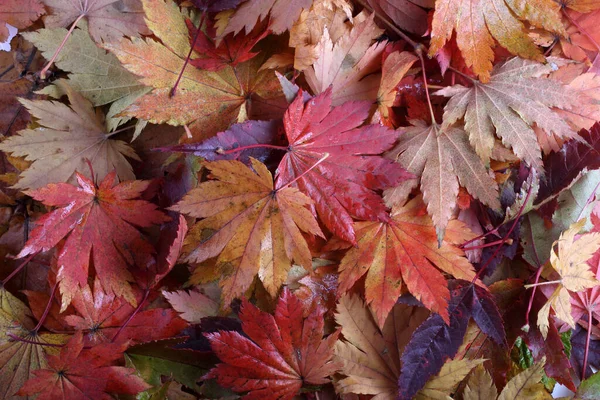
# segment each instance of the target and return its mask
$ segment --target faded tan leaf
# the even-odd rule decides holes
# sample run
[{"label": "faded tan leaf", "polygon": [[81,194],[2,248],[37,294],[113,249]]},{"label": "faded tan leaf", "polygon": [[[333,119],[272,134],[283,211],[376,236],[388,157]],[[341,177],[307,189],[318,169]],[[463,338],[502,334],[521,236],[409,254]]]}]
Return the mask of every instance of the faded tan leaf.
[{"label": "faded tan leaf", "polygon": [[463,400],[493,400],[497,398],[498,394],[492,378],[483,365],[478,365],[470,375],[463,393]]}]

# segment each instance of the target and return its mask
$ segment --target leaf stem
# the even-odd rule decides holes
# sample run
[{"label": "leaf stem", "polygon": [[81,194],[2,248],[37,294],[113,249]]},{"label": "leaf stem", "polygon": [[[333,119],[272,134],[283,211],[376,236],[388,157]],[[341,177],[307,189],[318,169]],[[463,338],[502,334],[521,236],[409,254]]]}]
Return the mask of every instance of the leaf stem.
[{"label": "leaf stem", "polygon": [[275,190],[278,191],[287,187],[301,178],[329,157],[330,153],[324,153],[322,157],[314,164],[309,168],[289,182],[280,187]]},{"label": "leaf stem", "polygon": [[[511,234],[517,225],[518,222],[531,195],[533,186],[532,184],[527,193],[525,200],[519,210],[510,229],[504,236],[502,240],[505,241],[509,238]],[[496,256],[502,248],[500,244],[488,260],[479,270],[471,282],[475,282]]]},{"label": "leaf stem", "polygon": [[79,22],[85,15],[84,13],[81,13],[73,23],[59,46],[54,53],[52,57],[40,72],[40,79],[46,79],[46,74],[50,67],[52,66],[58,55],[62,50],[68,39],[71,35],[75,28]]},{"label": "leaf stem", "polygon": [[428,106],[430,114],[432,126],[433,125],[437,124],[430,96],[426,73],[425,64],[421,48],[415,48],[415,52],[418,56],[420,60],[424,85],[425,92]]},{"label": "leaf stem", "polygon": [[52,305],[52,302],[54,298],[58,284],[58,279],[53,287],[49,300],[43,314],[42,315],[39,320],[38,323],[34,329],[35,333],[36,332],[40,329],[48,314]]},{"label": "leaf stem", "polygon": [[534,288],[538,286],[541,286],[553,284],[559,284],[563,282],[560,280],[554,280],[552,281],[547,281],[524,285],[525,289]]},{"label": "leaf stem", "polygon": [[38,252],[30,254],[11,274],[10,274],[3,280],[2,280],[0,285],[5,286],[7,282],[11,279],[25,266],[40,252]]},{"label": "leaf stem", "polygon": [[182,78],[184,72],[191,58],[191,56],[197,41],[202,30],[202,25],[205,17],[205,13],[203,12],[200,19],[199,25],[187,56],[176,81],[168,96],[172,97],[175,96],[178,86]]},{"label": "leaf stem", "polygon": [[461,247],[464,251],[480,249],[490,247],[497,245],[505,244],[512,245],[514,239],[510,238],[505,238],[507,239],[502,239],[480,245],[469,247]]},{"label": "leaf stem", "polygon": [[51,347],[62,347],[64,346],[60,344],[48,343],[40,342],[22,338],[12,333],[7,333],[6,335],[12,339],[16,341],[17,341],[34,345],[48,346]]},{"label": "leaf stem", "polygon": [[115,334],[110,342],[114,342],[119,335],[122,331],[131,321],[134,317],[141,309],[147,299],[148,299],[150,291],[149,289],[146,289],[144,295],[142,299],[136,308],[125,322],[119,329]]},{"label": "leaf stem", "polygon": [[[582,378],[580,379],[584,380],[586,379],[586,375],[588,359],[589,349],[591,337],[592,319],[592,309],[588,305],[587,309],[588,313],[588,326],[586,338],[586,344],[581,374]],[[589,305],[589,295],[586,291],[586,300]]]},{"label": "leaf stem", "polygon": [[[535,276],[534,284],[533,288],[529,301],[527,311],[525,316],[526,320],[525,326],[529,327],[530,325],[529,320],[529,316],[532,308],[533,302],[533,301],[537,288],[543,267],[542,265],[538,265],[538,269]],[[537,255],[536,258],[537,260]],[[538,262],[539,264],[539,259]]]},{"label": "leaf stem", "polygon": [[215,151],[217,154],[224,155],[232,154],[251,149],[258,148],[267,148],[280,150],[284,151],[288,151],[288,146],[280,146],[265,144],[254,144],[252,145],[242,146],[237,148],[226,150],[221,149],[223,148],[217,148]]},{"label": "leaf stem", "polygon": [[466,79],[473,83],[479,82],[477,80],[467,75],[455,68],[449,65],[447,69],[450,70]]},{"label": "leaf stem", "polygon": [[374,14],[377,18],[383,22],[392,30],[415,49],[415,51],[423,51],[427,52],[426,47],[422,44],[414,41],[406,34],[399,29],[393,22],[389,20],[384,16],[380,14],[375,10],[368,4],[363,0],[357,0],[358,3],[366,9]]}]

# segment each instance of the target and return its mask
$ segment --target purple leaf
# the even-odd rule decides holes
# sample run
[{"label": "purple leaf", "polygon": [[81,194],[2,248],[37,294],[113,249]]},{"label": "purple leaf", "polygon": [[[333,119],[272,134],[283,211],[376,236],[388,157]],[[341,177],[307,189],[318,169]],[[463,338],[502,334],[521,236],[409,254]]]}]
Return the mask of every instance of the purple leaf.
[{"label": "purple leaf", "polygon": [[463,340],[471,314],[471,308],[473,301],[473,292],[470,287],[470,282],[456,281],[448,281],[452,296],[449,302],[450,325],[447,325],[438,313],[431,316],[415,330],[402,356],[402,368],[398,383],[399,388],[397,400],[411,399],[425,384],[430,377],[438,373],[447,359],[454,357]]},{"label": "purple leaf", "polygon": [[493,339],[497,344],[507,346],[506,337],[502,317],[495,303],[491,293],[476,285],[472,285],[473,291],[472,317],[482,331]]}]

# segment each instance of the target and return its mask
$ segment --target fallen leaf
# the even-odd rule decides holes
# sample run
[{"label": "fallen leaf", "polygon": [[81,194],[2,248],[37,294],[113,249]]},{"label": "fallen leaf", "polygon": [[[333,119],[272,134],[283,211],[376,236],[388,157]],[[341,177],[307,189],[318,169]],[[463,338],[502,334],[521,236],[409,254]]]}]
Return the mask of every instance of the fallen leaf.
[{"label": "fallen leaf", "polygon": [[289,143],[287,152],[279,164],[277,178],[277,187],[293,182],[299,189],[313,199],[316,212],[326,227],[343,239],[355,244],[355,236],[351,217],[370,220],[374,220],[387,214],[381,197],[374,192],[395,185],[411,176],[402,167],[377,155],[389,148],[396,141],[396,133],[380,125],[371,125],[361,126],[368,116],[370,107],[368,102],[348,102],[341,106],[332,108],[332,90],[331,88],[304,104],[301,92],[285,112],[284,121],[285,132]]},{"label": "fallen leaf", "polygon": [[318,94],[325,92],[331,85],[332,97],[332,104],[336,106],[352,100],[376,100],[381,76],[378,71],[381,65],[381,56],[387,42],[372,43],[383,31],[374,23],[374,15],[367,15],[363,13],[355,17],[353,27],[349,33],[341,37],[335,44],[332,40],[329,31],[325,29],[321,39],[315,50],[317,58],[311,67],[304,71],[305,78],[313,93]]},{"label": "fallen leaf", "polygon": [[[218,383],[237,392],[250,392],[245,398],[282,399],[292,399],[304,385],[321,385],[329,382],[329,378],[339,367],[333,360],[333,347],[340,332],[336,332],[323,339],[324,320],[322,316],[324,311],[319,305],[309,310],[304,310],[301,303],[288,289],[284,289],[277,303],[274,316],[265,313],[244,299],[240,314],[243,330],[248,339],[236,332],[228,331],[206,334],[213,350],[222,361],[205,376],[205,378],[216,378]],[[307,317],[302,316],[306,311]]]},{"label": "fallen leaf", "polygon": [[463,393],[464,400],[485,400],[496,399],[498,395],[497,390],[490,375],[482,365],[478,365],[470,375]]},{"label": "fallen leaf", "polygon": [[134,369],[110,365],[114,360],[119,359],[124,348],[120,345],[110,344],[98,345],[91,349],[84,349],[82,332],[77,332],[67,344],[62,348],[59,356],[48,355],[48,367],[33,372],[35,377],[28,380],[17,394],[21,396],[38,394],[36,399],[43,400],[80,398],[83,392],[86,397],[96,399],[107,399],[111,397],[107,393],[118,393],[134,395],[151,387],[135,374]]},{"label": "fallen leaf", "polygon": [[309,198],[294,188],[288,187],[274,188],[272,175],[263,164],[251,158],[252,170],[238,161],[217,161],[205,164],[214,180],[202,183],[190,192],[171,209],[194,217],[203,219],[191,228],[183,246],[184,261],[198,263],[218,255],[216,267],[221,273],[222,300],[221,307],[227,309],[233,299],[242,295],[249,287],[257,274],[269,293],[274,296],[285,281],[293,260],[310,271],[311,263],[311,254],[301,231],[314,235],[323,235],[316,221],[307,207],[311,202]]},{"label": "fallen leaf", "polygon": [[0,143],[0,150],[33,162],[30,167],[20,174],[20,179],[14,187],[21,189],[27,188],[37,189],[51,183],[75,181],[76,171],[88,171],[88,159],[99,179],[102,179],[114,170],[121,181],[135,178],[131,166],[125,157],[140,160],[135,152],[123,141],[110,139],[111,134],[106,132],[103,116],[95,111],[91,104],[79,94],[65,85],[65,90],[69,96],[70,106],[54,101],[20,99],[20,101],[34,117],[38,118],[39,128],[22,130],[18,135],[9,138]]},{"label": "fallen leaf", "polygon": [[194,290],[187,292],[188,291],[178,290],[180,291],[171,292],[163,291],[163,294],[172,306],[177,312],[181,313],[181,317],[190,323],[195,324],[199,324],[202,318],[209,316],[216,316],[219,310],[219,303],[204,294]]},{"label": "fallen leaf", "polygon": [[473,360],[465,359],[453,359],[446,362],[438,374],[427,381],[425,385],[416,396],[416,400],[423,400],[439,398],[446,398],[455,392],[458,385],[471,371],[472,369],[486,361],[485,359],[477,359]]},{"label": "fallen leaf", "polygon": [[[386,153],[386,157],[394,160],[407,167],[408,171],[420,177],[420,186],[427,209],[432,218],[439,240],[443,238],[446,227],[456,206],[460,183],[472,196],[496,211],[500,209],[498,186],[468,142],[467,134],[460,128],[441,128],[437,125],[427,125],[421,121],[413,121],[413,126],[408,128],[400,128],[400,139],[395,147]],[[419,184],[419,180],[406,180],[399,185],[384,191],[384,201],[391,206],[405,202],[413,189]]]},{"label": "fallen leaf", "polygon": [[258,71],[262,59],[256,57],[235,67],[228,66],[217,72],[186,68],[183,74],[175,96],[170,96],[189,51],[188,31],[185,21],[186,15],[182,14],[177,4],[170,0],[143,0],[143,4],[147,23],[154,34],[162,43],[149,38],[145,40],[133,37],[129,40],[123,40],[119,44],[109,43],[103,46],[117,56],[126,69],[140,77],[143,84],[155,88],[152,92],[135,101],[124,113],[156,124],[165,123],[172,125],[188,125],[197,140],[209,137],[213,134],[226,129],[233,122],[242,122],[246,119],[271,119],[280,117],[285,109],[285,102],[277,80],[272,71]]},{"label": "fallen leaf", "polygon": [[527,400],[552,399],[549,393],[546,392],[541,381],[543,374],[543,369],[545,362],[543,358],[540,362],[536,363],[526,370],[520,373],[510,380],[500,394],[497,400],[510,400],[517,399]]},{"label": "fallen leaf", "polygon": [[58,245],[61,240],[66,239],[58,254],[58,269],[57,279],[62,297],[62,310],[66,309],[77,292],[87,285],[90,264],[92,260],[96,275],[106,293],[125,297],[129,303],[135,304],[136,300],[129,282],[134,281],[127,265],[145,267],[150,261],[153,248],[132,224],[141,227],[148,227],[165,221],[169,219],[151,203],[137,198],[149,185],[149,181],[127,181],[115,185],[116,174],[112,172],[97,186],[88,178],[78,173],[76,175],[80,188],[66,183],[53,184],[27,193],[33,198],[49,206],[60,207],[44,215],[38,220],[25,245],[16,258],[20,258],[43,251],[47,251]]},{"label": "fallen leaf", "polygon": [[244,29],[247,34],[252,31],[255,25],[269,16],[269,28],[276,34],[280,34],[290,29],[299,16],[303,9],[309,9],[313,0],[256,0],[251,2],[245,2],[240,5],[231,16],[223,34],[224,35],[232,32],[236,34]]},{"label": "fallen leaf", "polygon": [[374,312],[375,318],[379,326],[383,326],[387,316],[403,290],[403,286],[429,309],[440,314],[445,321],[450,321],[447,307],[450,294],[447,288],[447,282],[442,272],[449,274],[461,279],[472,280],[475,276],[475,272],[461,250],[447,242],[443,242],[439,248],[432,221],[424,212],[423,204],[419,198],[415,198],[402,207],[395,207],[387,221],[357,222],[355,228],[357,239],[357,246],[349,249],[340,263],[339,293],[347,292],[363,275],[367,274],[365,285],[365,299]]},{"label": "fallen leaf", "polygon": [[144,22],[143,12],[139,0],[103,0],[91,1],[69,0],[42,0],[47,7],[49,13],[44,19],[45,28],[52,28],[65,27],[84,16],[89,24],[89,32],[94,41],[98,43],[119,41],[123,36],[135,37],[150,34]]},{"label": "fallen leaf", "polygon": [[6,41],[9,36],[9,32],[7,24],[11,25],[19,30],[23,30],[33,24],[39,17],[45,13],[44,8],[40,0],[4,0],[0,5],[0,43]]},{"label": "fallen leaf", "polygon": [[439,90],[436,94],[452,98],[444,108],[443,127],[448,127],[464,117],[466,131],[469,135],[470,142],[484,162],[488,163],[494,143],[494,132],[500,137],[504,145],[511,148],[516,155],[541,172],[542,168],[540,147],[532,127],[534,123],[548,134],[553,134],[561,138],[573,138],[576,134],[566,122],[549,107],[568,109],[579,106],[580,98],[575,90],[550,79],[538,77],[551,71],[553,64],[543,64],[518,58],[514,58],[495,66],[488,84],[473,80],[473,87],[467,88],[461,85],[457,85]]},{"label": "fallen leaf", "polygon": [[427,22],[427,8],[434,8],[435,0],[367,0],[367,3],[377,12],[388,17],[395,24],[401,28],[417,35],[424,35],[426,30]]},{"label": "fallen leaf", "polygon": [[431,31],[431,42],[429,50],[429,56],[435,55],[453,35],[456,30],[456,39],[467,66],[472,68],[484,83],[489,81],[494,55],[495,39],[500,45],[518,56],[543,62],[544,58],[532,39],[528,37],[525,27],[518,19],[526,20],[533,25],[566,37],[566,32],[562,24],[560,13],[560,6],[552,0],[537,0],[533,2],[509,0],[483,0],[479,1],[473,0],[464,1],[460,0],[443,0],[436,2]]}]

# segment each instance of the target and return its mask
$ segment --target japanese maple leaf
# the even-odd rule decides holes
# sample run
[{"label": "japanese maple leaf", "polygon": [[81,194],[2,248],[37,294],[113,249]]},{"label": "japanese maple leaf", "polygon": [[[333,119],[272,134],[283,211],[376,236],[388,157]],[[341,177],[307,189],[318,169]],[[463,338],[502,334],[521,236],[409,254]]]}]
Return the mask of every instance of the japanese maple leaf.
[{"label": "japanese maple leaf", "polygon": [[229,65],[233,67],[258,55],[260,53],[251,51],[254,46],[269,33],[269,30],[257,28],[247,35],[241,34],[236,35],[230,34],[224,37],[217,45],[214,39],[216,35],[216,30],[211,19],[208,20],[205,30],[198,34],[197,29],[189,19],[185,19],[188,28],[190,37],[192,38],[190,42],[194,45],[194,51],[200,56],[190,60],[190,64],[198,68],[213,71],[218,71]]},{"label": "japanese maple leaf", "polygon": [[295,69],[300,70],[304,70],[312,65],[318,57],[319,43],[325,32],[325,30],[334,44],[350,31],[351,24],[348,20],[353,21],[352,12],[352,5],[346,0],[317,0],[312,3],[310,10],[304,10],[298,19],[290,30],[290,35],[289,46],[294,48],[293,56],[293,64]]},{"label": "japanese maple leaf", "polygon": [[32,371],[41,368],[47,367],[47,354],[55,351],[54,345],[61,345],[65,340],[66,335],[61,335],[38,332],[39,328],[32,317],[32,313],[26,305],[2,287],[0,291],[0,397],[4,399],[12,399],[21,386],[28,380],[33,377]]},{"label": "japanese maple leaf", "polygon": [[524,58],[544,61],[544,57],[528,34],[524,26],[518,19],[526,20],[533,25],[561,35],[567,36],[561,21],[560,6],[552,0],[527,1],[505,0],[442,0],[436,2],[433,16],[429,54],[433,57],[453,35],[456,30],[456,40],[467,65],[479,76],[482,82],[489,82],[494,54],[495,40],[503,47],[512,53]]},{"label": "japanese maple leaf", "polygon": [[144,22],[144,16],[139,0],[42,0],[48,8],[48,16],[44,18],[45,28],[65,27],[77,20],[87,17],[90,35],[97,43],[119,41],[123,36],[136,37],[142,34],[146,36],[150,33]]},{"label": "japanese maple leaf", "polygon": [[402,304],[395,305],[381,330],[373,318],[371,312],[359,298],[355,296],[344,295],[338,303],[335,319],[337,323],[341,328],[344,340],[340,340],[335,343],[335,359],[341,364],[340,371],[346,377],[336,382],[336,389],[341,393],[371,394],[381,399],[395,399],[398,391],[398,378],[400,374],[400,357],[413,332],[428,316],[428,311],[420,307],[413,307]]},{"label": "japanese maple leaf", "polygon": [[[495,210],[500,210],[498,187],[495,181],[488,173],[482,162],[469,143],[467,135],[462,129],[452,127],[444,129],[435,124],[429,126],[422,121],[413,121],[413,127],[399,128],[401,133],[399,142],[385,157],[395,160],[420,178],[420,186],[427,209],[432,218],[439,240],[443,237],[446,226],[456,205],[460,185],[466,188],[471,195]],[[388,205],[403,204],[413,189],[419,184],[419,180],[408,180],[393,188],[384,191],[384,199]]]},{"label": "japanese maple leaf", "polygon": [[278,187],[293,181],[300,190],[312,198],[315,203],[314,207],[322,222],[335,234],[347,241],[355,243],[355,236],[352,221],[353,216],[362,219],[372,220],[387,214],[382,198],[373,191],[391,187],[412,176],[399,165],[377,155],[389,148],[397,139],[397,133],[380,125],[369,125],[360,127],[369,115],[370,102],[366,101],[347,102],[342,106],[331,108],[332,98],[331,88],[304,104],[301,92],[285,112],[284,121],[285,132],[289,143],[288,149],[278,168],[277,183]]},{"label": "japanese maple leaf", "polygon": [[543,170],[542,165],[540,147],[532,127],[535,124],[548,134],[552,134],[562,138],[573,138],[576,134],[568,124],[549,107],[555,107],[567,110],[578,106],[581,99],[575,90],[550,79],[538,77],[551,71],[552,66],[517,58],[513,58],[494,67],[489,83],[473,82],[473,87],[469,88],[457,85],[440,90],[436,94],[452,97],[444,109],[443,125],[444,129],[464,117],[465,130],[469,135],[470,142],[484,162],[488,163],[494,143],[494,131],[506,146],[512,148],[514,153],[539,171]]},{"label": "japanese maple leaf", "polygon": [[243,2],[236,10],[229,20],[224,32],[224,35],[231,33],[238,34],[243,28],[248,35],[260,20],[264,20],[269,14],[269,28],[276,34],[280,34],[290,29],[299,16],[303,9],[309,9],[314,0],[255,0]]},{"label": "japanese maple leaf", "polygon": [[398,382],[399,388],[398,400],[411,399],[425,384],[430,378],[440,372],[446,360],[454,357],[462,343],[470,319],[472,318],[483,332],[489,336],[499,345],[506,345],[506,337],[503,322],[493,297],[487,290],[468,282],[458,280],[454,280],[448,283],[452,294],[449,304],[449,321],[445,321],[441,315],[437,314],[432,315],[414,331],[402,355],[402,367]]},{"label": "japanese maple leaf", "polygon": [[190,129],[200,138],[206,138],[217,132],[224,130],[233,122],[241,122],[247,118],[256,119],[272,119],[281,117],[287,104],[281,93],[278,81],[271,71],[257,72],[262,62],[261,57],[256,57],[235,67],[229,65],[217,72],[189,68],[185,69],[175,95],[171,97],[171,91],[177,80],[190,49],[185,17],[174,2],[170,0],[143,0],[143,4],[147,23],[152,31],[163,43],[150,39],[143,40],[138,38],[122,41],[118,44],[105,44],[104,47],[114,53],[129,71],[142,77],[141,82],[155,90],[136,100],[123,114],[156,123],[167,123],[171,125],[190,125]]},{"label": "japanese maple leaf", "polygon": [[205,376],[205,378],[216,378],[218,383],[237,392],[248,392],[242,399],[292,399],[304,385],[321,385],[329,382],[329,376],[335,373],[339,366],[333,362],[333,347],[339,334],[339,330],[323,339],[324,320],[323,315],[324,309],[318,306],[306,311],[300,301],[285,287],[279,299],[273,316],[264,312],[244,299],[239,316],[242,322],[242,328],[247,337],[232,331],[222,331],[206,334],[213,350],[222,361]]},{"label": "japanese maple leaf", "polygon": [[[75,293],[72,304],[77,312],[65,317],[66,323],[79,331],[86,331],[85,343],[89,345],[105,342],[115,342],[130,341],[134,344],[167,338],[174,336],[188,325],[172,309],[156,308],[134,312],[134,307],[112,294],[106,294],[98,280],[94,280],[94,291],[86,285]],[[136,299],[138,303],[145,300],[141,293],[137,293]]]},{"label": "japanese maple leaf", "polygon": [[418,35],[423,35],[427,29],[427,10],[424,8],[433,8],[435,1],[431,0],[367,0],[367,3],[377,12],[386,16],[397,25],[401,28]]},{"label": "japanese maple leaf", "polygon": [[385,57],[382,68],[381,81],[377,95],[377,101],[381,117],[385,120],[389,119],[391,109],[394,104],[396,98],[398,85],[409,69],[418,58],[412,54],[408,52],[393,51]]},{"label": "japanese maple leaf", "polygon": [[27,28],[41,16],[45,13],[44,7],[39,0],[4,0],[0,5],[0,42],[4,42],[8,39],[9,31],[6,24],[11,25],[20,30]]},{"label": "japanese maple leaf", "polygon": [[307,244],[301,232],[324,236],[307,206],[311,204],[311,200],[297,189],[290,187],[273,188],[273,177],[265,165],[254,159],[250,159],[253,171],[240,162],[227,160],[211,162],[206,164],[214,180],[202,183],[190,192],[171,209],[194,217],[203,219],[192,227],[184,243],[183,250],[185,261],[198,263],[216,256],[216,268],[221,273],[222,301],[223,307],[227,308],[233,299],[242,295],[249,288],[257,274],[269,293],[274,296],[285,281],[293,260],[307,270],[311,270],[311,255]]},{"label": "japanese maple leaf", "polygon": [[[589,65],[595,65],[599,61],[597,60],[599,51],[597,44],[600,39],[600,33],[597,28],[598,21],[600,17],[600,10],[596,10],[592,12],[582,11],[576,12],[569,10],[564,10],[571,23],[567,25],[568,39],[564,38],[560,38],[560,47],[564,56],[571,59],[583,62]],[[600,3],[594,1],[596,8],[600,8]]]},{"label": "japanese maple leaf", "polygon": [[575,328],[575,321],[571,313],[571,297],[569,292],[581,292],[600,285],[587,262],[600,247],[600,233],[596,232],[585,234],[575,240],[575,236],[583,227],[586,219],[582,219],[570,227],[567,231],[563,232],[557,242],[557,250],[553,249],[550,258],[552,266],[559,275],[558,286],[550,296],[547,303],[541,308],[538,314],[538,326],[545,339],[548,333],[550,307],[554,310],[558,318],[568,324],[571,328]]},{"label": "japanese maple leaf", "polygon": [[[461,279],[472,280],[475,276],[473,268],[460,249],[447,242],[442,242],[439,248],[434,228],[420,198],[415,198],[402,207],[394,207],[390,217],[382,221],[368,221],[355,223],[357,246],[349,249],[340,264],[339,292],[343,293],[349,290],[363,275],[367,274],[365,285],[365,298],[373,310],[377,322],[381,327],[405,285],[409,291],[429,309],[441,315],[446,322],[449,318],[447,307],[450,296],[446,279],[441,271]],[[452,239],[449,234],[448,240]]]},{"label": "japanese maple leaf", "polygon": [[30,196],[48,206],[60,207],[40,218],[25,245],[16,258],[20,258],[55,247],[61,240],[66,239],[58,254],[58,271],[57,278],[62,296],[62,310],[67,307],[77,292],[87,284],[91,259],[97,277],[106,293],[124,297],[135,306],[136,300],[130,284],[133,278],[127,268],[129,264],[145,268],[151,261],[152,246],[133,225],[147,227],[169,220],[154,204],[137,198],[150,185],[150,181],[128,181],[115,185],[115,172],[108,175],[97,187],[89,178],[77,173],[78,187],[68,184],[51,184],[43,188],[28,192]]},{"label": "japanese maple leaf", "polygon": [[326,28],[315,51],[317,59],[312,66],[304,71],[306,80],[314,94],[323,93],[332,85],[332,105],[339,105],[350,100],[367,100],[376,101],[381,77],[378,71],[381,66],[381,56],[386,45],[386,41],[374,43],[372,42],[384,32],[374,23],[374,14],[367,16],[364,12],[355,17],[352,30],[343,36],[334,44]]},{"label": "japanese maple leaf", "polygon": [[19,100],[38,121],[39,127],[35,129],[26,129],[0,143],[0,150],[33,162],[27,169],[20,174],[20,179],[13,187],[21,189],[27,188],[36,189],[51,183],[64,182],[74,182],[76,171],[88,170],[88,159],[101,180],[115,169],[120,180],[135,179],[131,165],[125,157],[140,160],[132,148],[123,141],[110,139],[111,134],[107,133],[103,116],[95,112],[90,102],[64,84],[63,88],[67,91],[71,106],[52,101],[34,101],[23,99]]},{"label": "japanese maple leaf", "polygon": [[42,400],[65,399],[73,400],[78,399],[84,394],[86,398],[108,400],[114,398],[108,393],[117,393],[134,395],[151,387],[138,376],[137,376],[134,369],[110,365],[121,358],[125,347],[117,344],[103,344],[95,346],[90,349],[84,349],[83,336],[81,332],[76,332],[69,342],[61,350],[59,356],[48,355],[48,367],[33,372],[35,377],[28,380],[18,392],[20,396],[37,394],[37,399]]}]

